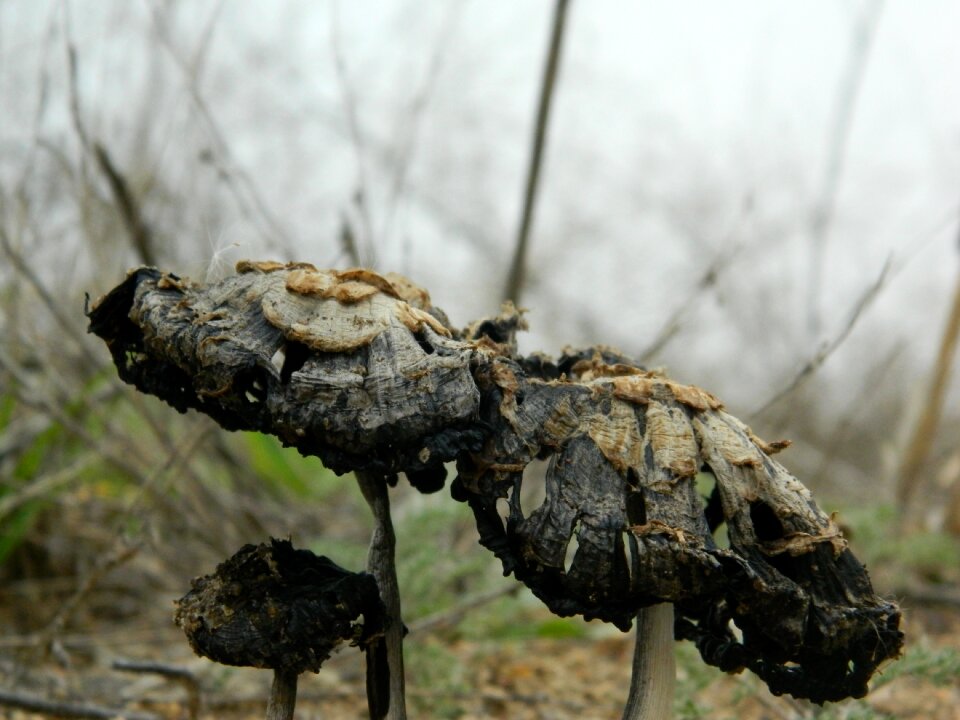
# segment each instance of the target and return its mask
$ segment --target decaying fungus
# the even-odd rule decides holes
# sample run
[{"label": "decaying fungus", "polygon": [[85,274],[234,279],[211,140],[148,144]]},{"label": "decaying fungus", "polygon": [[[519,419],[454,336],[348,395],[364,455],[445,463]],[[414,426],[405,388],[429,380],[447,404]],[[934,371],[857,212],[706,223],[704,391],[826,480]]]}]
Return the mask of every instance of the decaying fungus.
[{"label": "decaying fungus", "polygon": [[[106,340],[122,378],[184,411],[190,407],[208,413],[226,428],[266,431],[340,472],[359,470],[387,477],[402,471],[425,492],[443,486],[445,462],[458,462],[452,495],[472,507],[482,542],[555,613],[602,619],[626,630],[642,609],[667,602],[674,606],[676,637],[694,640],[705,661],[726,671],[753,670],[773,691],[824,702],[865,694],[868,679],[881,662],[898,655],[902,644],[897,606],[874,595],[865,569],[852,554],[833,520],[817,507],[807,489],[770,457],[786,444],[763,442],[708,392],[647,371],[608,347],[568,352],[555,361],[542,355],[519,356],[513,337],[524,321],[511,307],[458,333],[413,283],[367,270],[319,271],[306,264],[244,263],[236,275],[206,288],[147,267],[135,271],[91,310],[90,329]],[[535,459],[548,459],[545,500],[536,508],[524,508],[521,499],[525,468]],[[707,500],[697,491],[697,478],[712,478],[713,488]],[[720,545],[713,534],[724,524],[729,546]]]},{"label": "decaying fungus", "polygon": [[[865,569],[853,556],[834,521],[817,507],[807,489],[769,456],[785,444],[763,442],[705,391],[641,369],[609,349],[566,353],[557,363],[498,356],[475,374],[483,399],[480,420],[492,429],[482,451],[463,456],[452,492],[473,508],[482,542],[555,613],[603,619],[627,630],[638,609],[665,602],[674,604],[676,637],[694,640],[705,661],[731,673],[749,667],[777,694],[788,693],[820,703],[865,695],[869,678],[881,662],[898,654],[902,644],[897,606],[874,595]],[[549,458],[545,501],[526,513],[521,502],[523,471],[534,458]],[[713,479],[714,487],[706,503],[696,489],[696,477],[701,471]],[[719,547],[713,532],[725,523],[730,547]],[[496,506],[499,499],[508,501],[505,520]]]},{"label": "decaying fungus", "polygon": [[441,314],[430,307],[428,295],[397,275],[393,281],[369,271],[319,271],[302,263],[287,265],[243,261],[238,274],[206,288],[147,267],[132,271],[126,281],[99,302],[90,314],[90,330],[106,340],[121,378],[143,391],[157,395],[182,412],[191,407],[209,415],[225,428],[268,432],[307,455],[317,455],[336,473],[364,470],[385,476],[404,471],[415,486],[426,491],[442,488],[443,463],[454,459],[461,451],[479,449],[484,434],[476,422],[480,398],[470,370],[471,346],[452,338]]},{"label": "decaying fungus", "polygon": [[176,603],[175,621],[184,631],[195,653],[223,664],[273,669],[275,676],[266,718],[292,718],[298,675],[307,671],[318,672],[323,662],[345,641],[357,645],[368,653],[368,698],[372,717],[382,718],[389,703],[389,690],[383,670],[382,623],[383,609],[377,585],[371,574],[349,572],[327,558],[294,548],[289,541],[273,540],[269,544],[247,545],[217,567],[213,574],[193,579],[191,590]]}]

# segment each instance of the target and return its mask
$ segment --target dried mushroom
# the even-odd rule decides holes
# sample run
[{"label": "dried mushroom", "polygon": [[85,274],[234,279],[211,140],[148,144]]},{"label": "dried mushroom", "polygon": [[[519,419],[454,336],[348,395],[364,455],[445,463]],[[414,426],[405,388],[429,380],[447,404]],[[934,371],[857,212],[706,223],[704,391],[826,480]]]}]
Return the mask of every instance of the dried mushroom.
[{"label": "dried mushroom", "polygon": [[211,416],[224,428],[269,432],[307,455],[320,456],[326,466],[339,473],[361,470],[390,475],[404,470],[420,489],[435,490],[442,486],[443,463],[453,460],[460,451],[479,448],[484,431],[475,424],[480,398],[470,370],[472,354],[469,345],[453,339],[440,314],[431,314],[427,293],[396,275],[394,282],[371,271],[319,271],[305,264],[254,263],[243,261],[238,274],[212,286],[198,286],[148,267],[132,271],[126,281],[97,303],[90,314],[90,330],[106,340],[121,378],[183,411],[194,408]]},{"label": "dried mushroom", "polygon": [[378,589],[372,575],[347,571],[327,558],[294,547],[288,540],[272,540],[269,544],[247,545],[217,567],[213,574],[195,578],[188,593],[176,603],[175,623],[183,629],[196,653],[222,664],[288,670],[296,672],[317,672],[333,650],[345,641],[365,647],[375,641],[382,629],[379,623],[383,611]]},{"label": "dried mushroom", "polygon": [[[834,521],[817,507],[808,490],[765,452],[783,448],[783,443],[764,444],[711,394],[633,366],[624,357],[590,350],[569,354],[546,366],[497,356],[474,374],[483,399],[480,419],[493,429],[481,451],[462,455],[452,492],[473,509],[483,544],[501,558],[505,573],[514,573],[555,613],[603,619],[627,630],[639,608],[666,602],[674,604],[676,637],[694,640],[706,662],[729,672],[748,668],[765,680],[772,691],[823,702],[865,695],[869,678],[881,662],[900,653],[899,608],[875,595],[864,567],[853,556]],[[536,458],[549,458],[544,503],[526,513],[522,505],[523,470]],[[715,481],[706,503],[697,490],[697,474],[708,473]],[[719,547],[713,532],[726,523],[730,547]],[[509,510],[503,519],[496,503],[505,498]]]},{"label": "dried mushroom", "polygon": [[[383,663],[382,631],[383,607],[376,582],[370,574],[349,572],[325,557],[319,557],[308,551],[295,549],[289,541],[273,540],[269,544],[247,545],[217,567],[213,574],[193,579],[191,590],[176,603],[175,622],[182,628],[195,652],[221,664],[271,669],[276,672],[274,689],[287,697],[284,716],[292,716],[297,674],[307,671],[318,672],[323,662],[345,641],[359,646],[368,653],[368,695],[372,709],[389,706],[389,691],[379,666]],[[383,717],[380,710],[372,716]]]},{"label": "dried mushroom", "polygon": [[[445,462],[457,460],[458,475],[451,493],[472,508],[482,542],[555,613],[603,619],[625,630],[644,608],[665,602],[674,605],[676,637],[694,640],[705,661],[727,671],[753,670],[772,690],[822,702],[864,695],[868,679],[881,662],[900,653],[899,608],[875,595],[865,570],[852,554],[834,522],[817,507],[807,490],[770,456],[787,444],[762,442],[709,392],[644,370],[610,347],[568,351],[556,361],[543,355],[518,356],[514,335],[525,323],[513,306],[458,333],[452,329],[424,291],[398,276],[382,276],[367,270],[320,271],[306,264],[245,263],[236,276],[204,288],[149,268],[137,270],[92,309],[89,328],[106,340],[122,378],[182,410],[194,408],[212,415],[224,428],[269,431],[306,454],[318,455],[334,471],[404,472],[422,490],[437,490],[443,483]],[[548,459],[545,500],[536,508],[523,508],[524,471],[534,459]],[[713,491],[706,500],[697,492],[697,478],[713,478]],[[713,534],[725,524],[730,546],[720,546]]]}]

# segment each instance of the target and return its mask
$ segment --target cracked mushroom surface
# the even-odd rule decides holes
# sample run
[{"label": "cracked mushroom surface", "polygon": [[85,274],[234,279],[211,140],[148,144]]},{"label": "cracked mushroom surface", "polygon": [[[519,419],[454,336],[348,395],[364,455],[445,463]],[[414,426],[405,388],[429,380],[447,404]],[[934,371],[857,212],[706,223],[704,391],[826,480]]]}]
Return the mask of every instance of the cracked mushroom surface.
[{"label": "cracked mushroom surface", "polygon": [[[807,489],[771,456],[788,443],[762,441],[707,391],[643,369],[606,346],[566,352],[558,359],[516,353],[515,333],[525,325],[513,306],[458,333],[431,303],[427,293],[404,278],[361,270],[318,270],[311,265],[242,262],[235,276],[205,287],[150,268],[136,269],[90,311],[90,329],[107,342],[121,378],[183,410],[193,408],[213,416],[223,427],[272,433],[304,454],[317,455],[335,471],[403,472],[425,492],[442,488],[446,462],[456,461],[458,473],[451,494],[472,508],[482,542],[556,614],[597,618],[627,629],[638,609],[664,601],[675,604],[675,636],[695,642],[705,661],[728,672],[748,668],[766,681],[771,690],[821,702],[862,696],[875,669],[902,648],[898,607],[874,594],[866,570],[850,551],[835,522],[818,508]],[[543,503],[525,509],[520,495],[534,459],[548,459]],[[697,492],[697,478],[713,480],[709,498]],[[726,527],[727,544],[714,539],[720,526]]]}]

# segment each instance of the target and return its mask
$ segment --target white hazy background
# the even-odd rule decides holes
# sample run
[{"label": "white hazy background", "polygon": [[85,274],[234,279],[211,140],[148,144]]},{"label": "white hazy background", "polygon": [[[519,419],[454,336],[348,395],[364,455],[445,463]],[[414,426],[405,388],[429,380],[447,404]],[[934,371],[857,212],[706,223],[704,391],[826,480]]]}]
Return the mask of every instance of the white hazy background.
[{"label": "white hazy background", "polygon": [[[640,357],[673,317],[680,329],[648,360],[713,391],[762,435],[794,438],[787,462],[810,486],[892,496],[891,468],[935,355],[958,269],[957,225],[960,202],[960,4],[951,0],[914,2],[630,2],[574,0],[569,14],[522,301],[532,327],[521,347],[556,353],[563,345],[609,344]],[[90,218],[86,202],[110,203],[108,189],[85,157],[72,122],[67,47],[76,48],[78,113],[89,137],[105,145],[141,202],[165,268],[199,279],[223,276],[240,257],[296,259],[337,267],[349,264],[338,237],[345,222],[354,230],[365,263],[410,275],[458,325],[497,310],[511,260],[553,2],[512,0],[191,2],[6,0],[0,3],[0,175],[4,226],[82,324],[82,292],[103,293],[136,261],[120,225]],[[841,336],[851,314],[889,262],[884,283],[846,338],[810,380],[759,416],[754,413],[786,386],[822,346]],[[956,450],[958,390],[954,386],[936,455],[942,460]],[[817,262],[815,219],[825,206],[832,207]],[[716,281],[700,283],[711,267]]]}]

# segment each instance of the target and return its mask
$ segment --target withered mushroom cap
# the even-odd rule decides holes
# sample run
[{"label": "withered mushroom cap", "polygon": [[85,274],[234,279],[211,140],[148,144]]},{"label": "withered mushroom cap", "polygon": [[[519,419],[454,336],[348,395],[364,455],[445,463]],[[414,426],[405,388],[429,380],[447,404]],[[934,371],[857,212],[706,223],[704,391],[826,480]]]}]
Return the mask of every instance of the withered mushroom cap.
[{"label": "withered mushroom cap", "polygon": [[365,648],[382,630],[382,606],[376,582],[370,574],[349,572],[326,557],[319,557],[308,551],[296,549],[287,540],[272,540],[269,544],[247,545],[217,567],[213,574],[194,579],[190,591],[176,603],[175,623],[183,629],[195,653],[223,664],[264,668],[293,672],[317,671],[338,645],[347,641]]},{"label": "withered mushroom cap", "polygon": [[[474,374],[482,397],[481,419],[493,429],[482,451],[461,456],[453,493],[472,507],[483,543],[555,613],[603,619],[627,630],[638,609],[666,601],[675,604],[677,637],[695,641],[705,661],[728,672],[749,668],[765,680],[772,691],[823,702],[865,695],[869,678],[880,663],[898,655],[903,642],[897,606],[874,595],[866,570],[854,557],[835,522],[817,507],[808,490],[769,455],[789,443],[764,443],[710,393],[642,369],[611,348],[569,351],[558,360],[497,357]],[[521,498],[525,468],[536,458],[549,458],[543,503],[527,510]],[[697,475],[703,471],[714,480],[711,496],[705,501],[697,490]],[[725,523],[730,546],[719,547],[713,532]],[[505,499],[508,507],[505,519],[496,505]]]},{"label": "withered mushroom cap", "polygon": [[388,475],[403,471],[425,492],[443,487],[443,465],[463,450],[478,448],[484,434],[476,424],[480,396],[470,373],[471,347],[451,338],[439,312],[431,312],[428,294],[400,276],[382,277],[371,271],[318,271],[304,264],[256,263],[242,261],[239,274],[204,288],[149,267],[131,271],[125,282],[97,302],[90,313],[90,330],[106,340],[122,379],[184,411],[194,408],[211,416],[223,427],[272,433],[304,454],[319,456],[336,473],[363,470]]},{"label": "withered mushroom cap", "polygon": [[[556,361],[542,355],[518,356],[514,336],[524,321],[512,307],[457,334],[445,323],[425,292],[369,271],[319,271],[305,264],[244,263],[236,276],[203,288],[150,268],[137,269],[90,312],[90,330],[106,340],[122,378],[183,410],[195,408],[211,415],[226,428],[268,431],[339,472],[365,469],[386,474],[404,471],[420,489],[435,490],[443,484],[443,463],[456,459],[459,475],[451,491],[473,509],[482,542],[555,613],[603,619],[626,629],[639,608],[666,601],[675,604],[677,636],[695,641],[705,661],[730,672],[750,668],[776,692],[822,701],[864,695],[872,671],[902,648],[898,607],[876,596],[865,569],[853,556],[833,520],[818,508],[807,490],[770,456],[787,444],[763,442],[710,393],[645,370],[611,347],[568,351]],[[549,458],[545,501],[535,509],[521,506],[524,471],[535,458]],[[714,477],[714,489],[706,501],[697,493],[696,478],[703,471]],[[720,547],[713,534],[725,524],[730,546]],[[505,500],[509,509],[504,519],[496,506]]]}]

